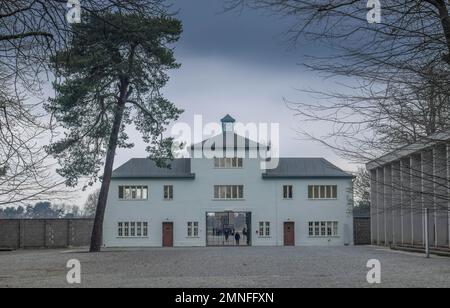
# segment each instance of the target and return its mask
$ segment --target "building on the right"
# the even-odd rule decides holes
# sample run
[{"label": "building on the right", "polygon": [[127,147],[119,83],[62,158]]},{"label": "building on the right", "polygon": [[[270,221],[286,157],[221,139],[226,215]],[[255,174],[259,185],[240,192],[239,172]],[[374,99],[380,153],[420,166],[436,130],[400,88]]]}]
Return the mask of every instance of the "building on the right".
[{"label": "building on the right", "polygon": [[[424,247],[425,243],[425,226],[428,226],[428,238],[430,246],[446,248],[450,248],[450,132],[441,132],[428,137],[418,142],[404,147],[370,162],[366,165],[371,177],[371,242],[375,245],[399,245]],[[428,210],[428,225],[425,220],[427,208]]]}]

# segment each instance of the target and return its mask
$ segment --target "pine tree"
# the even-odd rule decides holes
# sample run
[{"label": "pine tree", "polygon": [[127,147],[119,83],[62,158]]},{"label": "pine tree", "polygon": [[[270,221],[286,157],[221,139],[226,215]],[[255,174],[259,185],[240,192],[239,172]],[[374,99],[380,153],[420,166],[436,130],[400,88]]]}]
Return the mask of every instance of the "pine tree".
[{"label": "pine tree", "polygon": [[95,252],[100,251],[102,240],[102,227],[115,156],[117,147],[131,148],[125,129],[127,125],[134,125],[148,145],[149,158],[155,160],[159,166],[170,168],[172,138],[165,138],[163,134],[171,120],[177,120],[182,111],[162,96],[160,90],[168,81],[167,71],[180,67],[174,57],[173,51],[168,45],[174,43],[179,39],[182,29],[181,22],[173,17],[164,15],[151,17],[130,13],[111,12],[100,16],[86,15],[82,23],[74,25],[74,33],[69,47],[55,56],[52,61],[59,82],[55,82],[56,97],[46,104],[46,110],[52,114],[64,129],[64,137],[50,144],[47,149],[58,161],[61,167],[57,172],[66,179],[66,184],[71,187],[78,185],[80,178],[89,177],[91,186],[99,177],[103,166],[102,183],[94,223],[90,251]]}]

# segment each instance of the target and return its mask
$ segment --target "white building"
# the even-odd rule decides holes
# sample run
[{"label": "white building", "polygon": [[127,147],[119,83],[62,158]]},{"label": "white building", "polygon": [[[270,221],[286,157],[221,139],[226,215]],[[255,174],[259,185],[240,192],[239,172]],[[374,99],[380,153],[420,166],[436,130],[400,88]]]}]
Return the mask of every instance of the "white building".
[{"label": "white building", "polygon": [[224,133],[191,147],[192,154],[207,145],[219,152],[231,150],[234,154],[227,158],[186,158],[173,160],[170,169],[158,168],[154,162],[148,159],[132,159],[114,171],[111,184],[104,224],[103,241],[105,247],[211,246],[237,245],[235,234],[240,234],[239,245],[267,246],[286,245],[353,245],[352,186],[352,176],[322,158],[280,158],[276,169],[261,170],[261,160],[250,155],[263,149],[260,144],[235,134],[232,127],[233,119],[228,115],[222,120]]}]

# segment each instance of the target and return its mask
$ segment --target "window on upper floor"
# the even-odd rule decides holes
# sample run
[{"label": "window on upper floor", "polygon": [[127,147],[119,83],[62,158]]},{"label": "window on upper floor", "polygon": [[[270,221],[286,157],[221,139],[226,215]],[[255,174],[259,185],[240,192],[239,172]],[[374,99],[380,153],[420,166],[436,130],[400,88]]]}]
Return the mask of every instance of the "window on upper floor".
[{"label": "window on upper floor", "polygon": [[118,222],[117,236],[120,237],[124,238],[143,237],[148,237],[148,222]]},{"label": "window on upper floor", "polygon": [[164,185],[164,200],[173,200],[173,185]]},{"label": "window on upper floor", "polygon": [[148,197],[148,187],[146,186],[119,186],[119,200],[146,200]]},{"label": "window on upper floor", "polygon": [[283,188],[283,199],[292,199],[293,197],[293,186],[291,185],[284,185]]},{"label": "window on upper floor", "polygon": [[243,166],[243,159],[241,158],[236,157],[232,158],[214,158],[214,167],[217,168],[242,168]]},{"label": "window on upper floor", "polygon": [[243,199],[244,197],[244,186],[242,185],[215,185],[214,188],[214,199],[224,200]]},{"label": "window on upper floor", "polygon": [[337,185],[312,185],[308,186],[308,198],[311,199],[337,199]]}]

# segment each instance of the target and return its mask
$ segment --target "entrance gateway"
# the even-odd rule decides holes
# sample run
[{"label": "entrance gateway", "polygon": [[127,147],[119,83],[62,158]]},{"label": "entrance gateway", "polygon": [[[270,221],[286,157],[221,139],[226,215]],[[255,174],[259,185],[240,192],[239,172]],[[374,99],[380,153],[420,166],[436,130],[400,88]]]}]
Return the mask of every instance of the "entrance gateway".
[{"label": "entrance gateway", "polygon": [[[251,246],[251,212],[239,212],[228,211],[224,212],[206,212],[206,246]],[[240,238],[238,243],[237,238]]]}]

